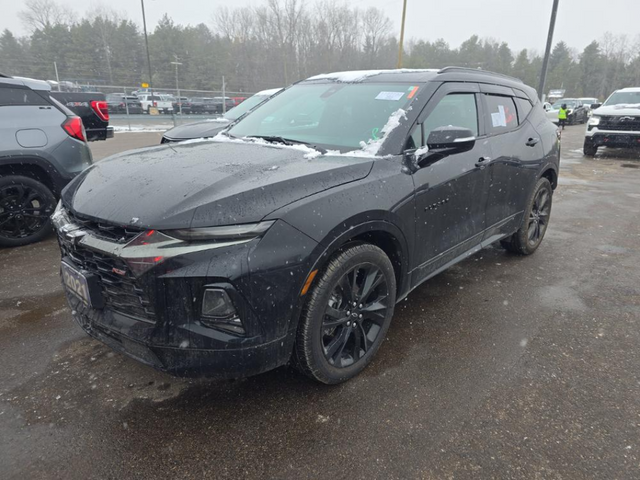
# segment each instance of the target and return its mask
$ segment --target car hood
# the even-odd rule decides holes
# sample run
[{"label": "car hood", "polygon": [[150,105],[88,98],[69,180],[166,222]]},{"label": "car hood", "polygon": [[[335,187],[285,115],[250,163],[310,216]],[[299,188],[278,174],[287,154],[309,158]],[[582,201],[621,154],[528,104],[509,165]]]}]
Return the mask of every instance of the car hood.
[{"label": "car hood", "polygon": [[240,142],[201,141],[203,142],[159,146],[130,152],[105,159],[86,170],[70,183],[63,193],[63,203],[77,214],[111,223],[147,228],[163,229],[214,226],[258,222],[272,212],[302,198],[366,177],[371,170],[373,161],[369,158],[324,155],[307,159],[309,152],[291,147]]},{"label": "car hood", "polygon": [[593,110],[593,115],[616,116],[640,116],[640,104],[635,104],[633,105],[622,105],[602,106],[597,109]]},{"label": "car hood", "polygon": [[215,119],[216,120],[198,122],[177,126],[165,132],[164,137],[171,140],[176,141],[190,139],[195,139],[199,138],[212,137],[228,126],[229,121],[223,118]]}]

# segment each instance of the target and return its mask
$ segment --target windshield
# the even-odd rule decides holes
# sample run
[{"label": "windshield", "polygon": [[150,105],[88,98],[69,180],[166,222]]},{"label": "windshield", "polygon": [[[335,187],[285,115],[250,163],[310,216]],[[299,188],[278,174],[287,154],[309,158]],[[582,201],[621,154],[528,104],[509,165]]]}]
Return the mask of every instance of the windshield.
[{"label": "windshield", "polygon": [[224,115],[227,119],[231,120],[235,120],[250,110],[259,105],[270,97],[263,95],[254,95],[241,103],[237,106],[230,110]]},{"label": "windshield", "polygon": [[635,105],[640,104],[640,91],[635,91],[631,92],[616,92],[611,95],[607,100],[604,105],[609,106],[614,105],[627,104],[631,104]]},{"label": "windshield", "polygon": [[567,99],[563,100],[560,100],[553,104],[552,107],[555,110],[559,110],[563,104],[568,108],[575,108],[577,103],[576,100],[572,100]]},{"label": "windshield", "polygon": [[298,84],[286,90],[261,106],[229,130],[230,135],[241,137],[250,136],[276,136],[307,143],[340,149],[361,148],[361,142],[379,139],[383,128],[393,113],[400,109],[407,109],[419,87],[413,85],[401,84],[361,83],[349,84]]}]

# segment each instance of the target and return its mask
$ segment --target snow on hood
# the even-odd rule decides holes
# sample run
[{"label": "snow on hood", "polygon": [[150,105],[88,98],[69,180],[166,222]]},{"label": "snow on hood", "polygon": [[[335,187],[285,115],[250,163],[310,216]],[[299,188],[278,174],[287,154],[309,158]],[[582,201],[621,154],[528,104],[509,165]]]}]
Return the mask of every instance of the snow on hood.
[{"label": "snow on hood", "polygon": [[218,133],[215,137],[207,138],[200,138],[187,140],[180,142],[180,145],[209,142],[224,143],[250,143],[263,145],[276,148],[297,150],[305,153],[304,158],[309,159],[317,158],[322,155],[322,152],[308,146],[300,144],[287,145],[269,142],[261,138],[251,138],[247,137],[239,138],[234,138],[222,133]]},{"label": "snow on hood", "polygon": [[618,105],[614,105],[613,108],[618,109],[640,109],[640,104],[616,104]]},{"label": "snow on hood", "polygon": [[415,73],[438,72],[438,69],[388,69],[386,70],[371,70],[351,71],[328,73],[320,74],[309,78],[306,80],[333,80],[344,83],[356,83],[361,82],[368,78],[382,74],[407,73]]}]

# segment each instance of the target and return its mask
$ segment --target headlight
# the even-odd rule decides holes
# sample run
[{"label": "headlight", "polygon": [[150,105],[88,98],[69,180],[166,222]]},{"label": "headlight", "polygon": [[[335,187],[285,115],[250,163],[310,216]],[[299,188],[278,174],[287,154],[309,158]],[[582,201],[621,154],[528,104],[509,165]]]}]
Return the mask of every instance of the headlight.
[{"label": "headlight", "polygon": [[592,126],[596,126],[600,124],[601,118],[600,116],[592,115],[589,120],[588,123],[588,125]]},{"label": "headlight", "polygon": [[223,242],[243,240],[250,240],[261,236],[273,225],[274,221],[267,221],[259,223],[227,226],[172,230],[162,232],[165,234],[178,239],[186,241],[218,241]]}]

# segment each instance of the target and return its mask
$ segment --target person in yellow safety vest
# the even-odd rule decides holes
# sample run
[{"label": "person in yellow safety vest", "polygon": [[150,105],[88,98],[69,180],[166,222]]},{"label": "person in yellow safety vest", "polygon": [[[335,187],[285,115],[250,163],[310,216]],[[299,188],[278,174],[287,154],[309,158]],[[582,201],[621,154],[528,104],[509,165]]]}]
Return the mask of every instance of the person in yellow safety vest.
[{"label": "person in yellow safety vest", "polygon": [[559,125],[564,131],[566,123],[567,119],[567,106],[566,104],[562,104],[559,110],[558,115]]}]

